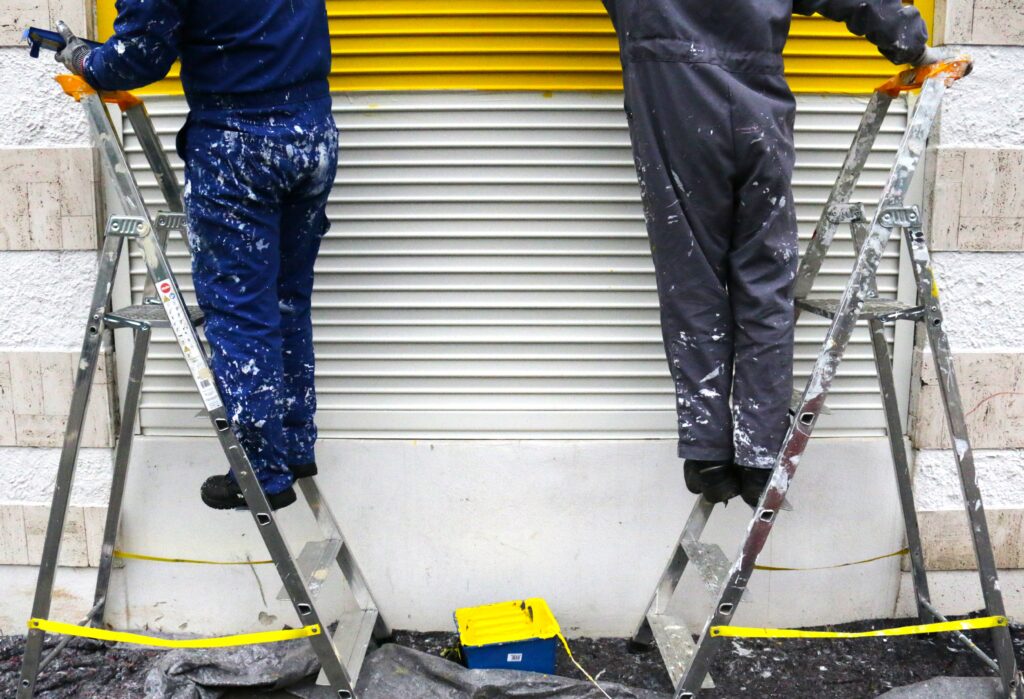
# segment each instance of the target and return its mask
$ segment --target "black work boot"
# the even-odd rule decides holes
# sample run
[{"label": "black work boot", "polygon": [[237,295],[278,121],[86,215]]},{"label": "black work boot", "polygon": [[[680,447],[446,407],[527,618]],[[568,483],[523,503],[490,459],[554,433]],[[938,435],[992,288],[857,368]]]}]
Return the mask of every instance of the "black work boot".
[{"label": "black work boot", "polygon": [[684,461],[684,480],[687,488],[692,494],[699,495],[703,492],[703,487],[700,476],[699,469],[700,462],[689,460]]},{"label": "black work boot", "polygon": [[740,494],[740,483],[732,463],[727,461],[712,461],[686,460],[684,464],[684,479],[689,490],[696,494],[702,494],[710,503],[723,503]]},{"label": "black work boot", "polygon": [[317,463],[313,462],[304,464],[294,465],[288,467],[296,479],[316,476],[318,473]]},{"label": "black work boot", "polygon": [[754,468],[745,466],[736,466],[741,484],[741,496],[744,502],[753,508],[757,507],[761,497],[771,479],[773,473],[773,469]]},{"label": "black work boot", "polygon": [[[208,478],[201,487],[201,498],[206,505],[216,510],[248,509],[248,505],[239,485],[229,475],[219,475]],[[272,510],[277,510],[295,502],[298,496],[290,485],[286,490],[272,495],[268,493],[267,498]]]}]

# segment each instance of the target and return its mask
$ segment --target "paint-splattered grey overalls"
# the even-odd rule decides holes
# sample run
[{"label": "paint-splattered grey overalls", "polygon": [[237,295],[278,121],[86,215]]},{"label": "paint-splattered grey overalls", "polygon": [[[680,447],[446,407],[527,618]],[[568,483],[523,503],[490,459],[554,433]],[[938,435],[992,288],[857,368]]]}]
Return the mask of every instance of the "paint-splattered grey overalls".
[{"label": "paint-splattered grey overalls", "polygon": [[926,49],[927,29],[917,10],[894,0],[604,0],[620,38],[626,107],[657,277],[664,339],[676,391],[680,458],[734,462],[742,466],[771,468],[786,431],[793,380],[794,317],[791,287],[798,263],[797,226],[792,192],[794,99],[783,76],[782,54],[793,12],[823,15],[846,23],[855,34],[865,35],[896,63],[915,60]]}]

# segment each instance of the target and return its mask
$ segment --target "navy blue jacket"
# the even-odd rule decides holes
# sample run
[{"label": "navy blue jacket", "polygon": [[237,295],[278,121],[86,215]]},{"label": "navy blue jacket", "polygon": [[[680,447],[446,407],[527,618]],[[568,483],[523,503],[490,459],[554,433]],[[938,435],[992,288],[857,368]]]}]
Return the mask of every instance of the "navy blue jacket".
[{"label": "navy blue jacket", "polygon": [[111,39],[91,53],[86,62],[84,78],[98,90],[134,89],[164,78],[176,59],[181,57],[181,80],[192,109],[274,105],[315,99],[329,95],[328,78],[331,65],[331,51],[325,0],[116,0],[118,14]]},{"label": "navy blue jacket", "polygon": [[878,47],[883,55],[895,63],[912,62],[923,53],[928,38],[927,27],[918,10],[897,0],[603,0],[620,36],[623,61],[663,61],[718,64],[734,72],[781,73],[783,68],[782,52],[787,40],[793,13],[808,15],[819,13],[828,18],[845,23],[853,34],[864,36]]}]

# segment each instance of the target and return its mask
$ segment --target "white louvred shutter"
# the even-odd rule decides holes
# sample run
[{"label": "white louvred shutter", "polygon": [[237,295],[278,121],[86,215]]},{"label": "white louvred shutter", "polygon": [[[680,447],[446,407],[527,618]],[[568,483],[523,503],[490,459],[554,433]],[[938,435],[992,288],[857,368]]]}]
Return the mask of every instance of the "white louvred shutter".
[{"label": "white louvred shutter", "polygon": [[[620,94],[443,92],[335,95],[335,112],[341,131],[340,169],[328,211],[333,224],[318,261],[314,301],[321,436],[344,438],[444,438],[618,439],[675,437],[673,391],[662,346],[654,280]],[[810,235],[864,109],[864,98],[807,97],[798,99],[796,199],[803,243]],[[144,434],[206,435],[208,427],[178,351],[166,333],[156,333],[139,418]],[[868,334],[861,327],[855,337],[816,435],[877,436],[885,432]],[[894,109],[864,175],[857,200],[876,201],[906,120],[905,108]],[[848,233],[839,239],[817,285],[816,296],[839,295],[854,261]],[[182,98],[150,98],[148,105],[169,152],[187,109]],[[798,329],[797,372],[806,376],[822,341],[826,321],[805,315]],[[131,161],[152,207],[159,207],[159,193],[128,128]],[[880,293],[893,297],[898,284],[899,250],[892,245],[878,274]],[[188,257],[182,241],[174,238],[168,250],[185,292],[191,294]],[[132,259],[132,291],[137,300],[143,289],[143,264]]]}]

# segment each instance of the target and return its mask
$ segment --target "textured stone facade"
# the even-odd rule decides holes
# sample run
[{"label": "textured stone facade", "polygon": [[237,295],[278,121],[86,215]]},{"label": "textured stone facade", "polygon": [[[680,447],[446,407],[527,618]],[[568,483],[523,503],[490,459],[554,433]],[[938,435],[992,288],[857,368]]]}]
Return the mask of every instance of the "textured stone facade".
[{"label": "textured stone facade", "polygon": [[1024,45],[1024,0],[938,0],[935,4],[935,33],[936,43],[947,44],[1010,45],[1017,46]]}]

